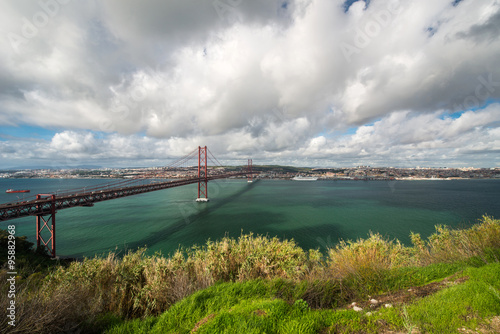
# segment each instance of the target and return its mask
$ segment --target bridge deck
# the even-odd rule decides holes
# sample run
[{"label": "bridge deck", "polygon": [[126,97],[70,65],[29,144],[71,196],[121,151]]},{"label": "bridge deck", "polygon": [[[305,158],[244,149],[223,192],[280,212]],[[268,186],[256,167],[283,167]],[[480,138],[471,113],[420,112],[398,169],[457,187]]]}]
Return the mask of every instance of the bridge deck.
[{"label": "bridge deck", "polygon": [[[58,210],[80,206],[93,206],[94,203],[129,196],[181,186],[205,181],[205,178],[195,178],[154,183],[146,185],[140,185],[92,191],[84,191],[83,193],[65,194],[55,197],[55,209]],[[12,203],[0,204],[0,221],[4,221],[29,216],[41,215],[50,212],[53,201],[49,196],[42,199]],[[247,171],[243,172],[236,172],[217,175],[207,177],[207,181],[232,177],[235,176],[248,175]]]}]

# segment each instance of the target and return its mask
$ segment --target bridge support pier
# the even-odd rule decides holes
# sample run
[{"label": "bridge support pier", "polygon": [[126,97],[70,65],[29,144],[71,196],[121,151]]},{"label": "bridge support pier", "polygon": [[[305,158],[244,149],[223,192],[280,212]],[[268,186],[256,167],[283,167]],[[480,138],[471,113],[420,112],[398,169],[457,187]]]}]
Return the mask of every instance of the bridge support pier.
[{"label": "bridge support pier", "polygon": [[[49,195],[51,200],[49,210],[45,211],[47,209],[41,207],[37,204],[37,211],[43,211],[45,212],[36,215],[36,230],[37,250],[43,247],[47,248],[51,257],[56,258],[56,221],[55,216],[56,212],[55,207],[55,195]],[[50,233],[50,237],[46,240],[43,238],[42,233],[45,229]],[[35,200],[40,200],[43,195],[38,194]]]},{"label": "bridge support pier", "polygon": [[208,155],[207,146],[201,147],[199,145],[198,168],[198,179],[199,177],[198,186],[198,196],[196,200],[198,202],[209,202],[208,195],[208,172],[207,174]]}]

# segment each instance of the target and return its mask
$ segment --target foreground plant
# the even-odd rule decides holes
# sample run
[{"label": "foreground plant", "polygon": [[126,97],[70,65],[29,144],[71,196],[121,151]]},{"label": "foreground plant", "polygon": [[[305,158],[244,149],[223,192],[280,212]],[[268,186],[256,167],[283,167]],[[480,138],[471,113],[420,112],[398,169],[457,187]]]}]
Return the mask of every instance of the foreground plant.
[{"label": "foreground plant", "polygon": [[[111,322],[137,318],[155,319],[180,301],[198,291],[222,282],[247,282],[257,279],[273,281],[271,298],[277,298],[296,307],[288,310],[293,313],[295,309],[307,310],[305,302],[310,309],[329,309],[342,306],[353,298],[365,298],[370,294],[386,292],[443,278],[462,269],[471,258],[480,263],[498,262],[500,253],[500,221],[485,216],[481,223],[464,230],[452,230],[445,227],[437,227],[437,232],[425,241],[416,234],[412,235],[413,247],[405,247],[398,241],[386,240],[378,234],[370,234],[369,238],[355,241],[342,241],[324,256],[317,250],[304,251],[293,241],[248,234],[235,239],[226,237],[218,241],[208,241],[205,246],[179,250],[167,259],[159,254],[147,256],[145,248],[130,252],[121,258],[112,253],[105,257],[99,257],[71,263],[68,267],[60,267],[46,276],[39,273],[29,274],[24,280],[17,298],[20,306],[18,315],[24,331],[33,333],[70,331],[78,328],[98,332],[107,327]],[[408,319],[419,319],[413,308],[408,308]],[[300,324],[293,322],[279,328],[302,328]],[[499,290],[498,286],[492,284],[494,289]],[[463,264],[449,264],[458,261]]]}]

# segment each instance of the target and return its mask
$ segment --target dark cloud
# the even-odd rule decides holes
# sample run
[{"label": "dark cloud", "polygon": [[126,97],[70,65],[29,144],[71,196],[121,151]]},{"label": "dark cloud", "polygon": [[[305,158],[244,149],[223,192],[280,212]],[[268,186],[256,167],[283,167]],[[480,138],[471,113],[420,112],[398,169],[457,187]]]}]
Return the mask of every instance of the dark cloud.
[{"label": "dark cloud", "polygon": [[456,37],[464,39],[470,39],[477,43],[481,43],[485,42],[490,43],[496,40],[500,37],[500,10],[493,15],[483,24],[476,24],[471,27],[466,31],[457,33]]}]

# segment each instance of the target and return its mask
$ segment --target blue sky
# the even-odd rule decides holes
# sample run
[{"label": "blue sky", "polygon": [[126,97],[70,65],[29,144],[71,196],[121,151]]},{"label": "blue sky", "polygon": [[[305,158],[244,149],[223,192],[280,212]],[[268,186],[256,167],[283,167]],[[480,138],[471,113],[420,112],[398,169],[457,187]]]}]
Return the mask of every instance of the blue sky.
[{"label": "blue sky", "polygon": [[4,125],[0,127],[0,140],[5,141],[14,140],[31,139],[50,140],[58,131],[37,126],[18,124],[20,125],[10,126]]},{"label": "blue sky", "polygon": [[171,157],[182,156],[200,145],[207,145],[222,162],[243,163],[251,156],[255,163],[319,166],[451,166],[500,167],[500,68],[497,63],[500,52],[500,5],[494,0],[381,1],[279,0],[203,0],[196,3],[178,0],[140,2],[129,0],[111,0],[103,2],[48,0],[44,2],[18,1],[5,3],[0,14],[0,159],[0,168],[79,165],[116,166],[162,165]]}]

